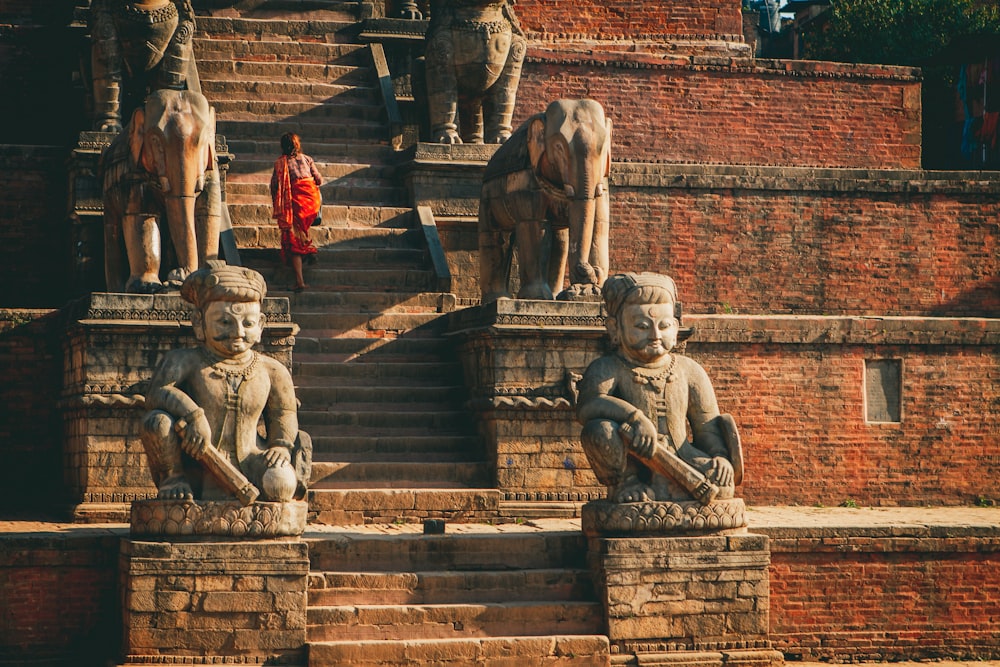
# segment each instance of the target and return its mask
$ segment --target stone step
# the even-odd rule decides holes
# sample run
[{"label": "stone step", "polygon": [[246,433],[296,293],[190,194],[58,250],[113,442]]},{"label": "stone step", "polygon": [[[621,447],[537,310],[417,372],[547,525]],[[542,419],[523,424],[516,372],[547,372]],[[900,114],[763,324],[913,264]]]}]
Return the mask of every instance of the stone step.
[{"label": "stone step", "polygon": [[[270,197],[269,188],[275,156],[265,157],[258,159],[253,155],[234,160],[230,165],[226,181],[227,193],[231,198],[237,194],[250,194]],[[365,179],[372,182],[396,178],[396,169],[393,165],[339,161],[330,161],[313,156],[317,168],[325,184],[334,179],[350,178],[355,179]]]},{"label": "stone step", "polygon": [[347,142],[388,145],[389,139],[389,130],[384,120],[360,120],[347,123],[331,123],[328,118],[320,118],[278,117],[271,120],[258,120],[247,114],[243,117],[230,119],[224,114],[217,114],[217,131],[225,136],[245,140],[257,140],[262,139],[274,141],[287,132],[293,132],[299,135],[305,152],[311,155],[309,147],[318,142]]},{"label": "stone step", "polygon": [[[225,81],[237,82],[241,81],[253,83],[268,82],[291,85],[325,85],[330,84],[343,85],[374,86],[372,70],[362,63],[354,64],[336,64],[301,62],[289,62],[286,56],[277,61],[236,60],[239,56],[226,54],[222,52],[214,52],[196,56],[198,65],[199,77],[204,91],[210,84],[214,85]],[[334,55],[335,58],[347,60],[344,56]],[[351,55],[351,59],[361,59],[357,56]]]},{"label": "stone step", "polygon": [[[312,266],[318,270],[324,268],[339,269],[401,271],[425,270],[427,263],[427,251],[420,248],[342,248],[332,246],[320,248],[316,256],[316,262]],[[261,249],[247,251],[243,257],[243,263],[262,272],[283,266],[280,261],[280,253],[276,250]]]},{"label": "stone step", "polygon": [[[317,161],[331,163],[349,163],[361,161],[372,164],[392,164],[396,158],[396,152],[389,146],[369,143],[325,141],[311,140],[303,149]],[[231,167],[244,160],[260,160],[270,163],[267,169],[268,175],[273,167],[273,163],[280,154],[279,134],[257,140],[249,137],[226,137],[229,150],[235,157]]]},{"label": "stone step", "polygon": [[301,110],[311,105],[357,107],[369,112],[368,107],[377,107],[382,103],[373,81],[357,81],[344,84],[319,80],[311,81],[290,79],[286,76],[278,75],[278,80],[255,80],[237,73],[236,78],[202,80],[203,92],[215,106],[217,114],[239,110],[233,106],[239,104],[247,105],[245,110],[262,115],[302,115]]},{"label": "stone step", "polygon": [[312,572],[309,578],[309,606],[323,606],[355,604],[360,601],[374,605],[482,603],[541,601],[590,601],[595,600],[593,586],[587,569],[552,568],[548,569],[532,569],[453,572],[448,571],[402,572]]},{"label": "stone step", "polygon": [[595,634],[601,631],[603,610],[599,602],[562,601],[513,602],[436,605],[347,605],[323,607],[309,607],[307,611],[307,641],[322,641],[428,639],[447,639],[467,637],[552,635],[559,634]]},{"label": "stone step", "polygon": [[544,520],[539,522],[513,523],[498,525],[471,525],[453,528],[447,527],[445,535],[423,535],[417,530],[395,529],[378,532],[338,530],[332,533],[318,532],[305,534],[309,544],[310,569],[314,572],[377,572],[470,571],[556,569],[562,568],[586,569],[587,539],[580,530],[578,522],[559,520]]},{"label": "stone step", "polygon": [[[271,17],[292,17],[301,19],[321,18],[343,20],[356,20],[360,11],[361,2],[348,2],[341,0],[266,0],[242,4],[217,0],[207,0],[198,7],[202,9],[207,3],[209,13],[215,15],[264,18]],[[210,8],[220,7],[214,11]]]},{"label": "stone step", "polygon": [[[344,245],[343,250],[358,251],[384,250],[391,252],[398,250],[417,250],[424,252],[423,232],[413,228],[413,208],[397,206],[356,205],[339,203],[325,203],[322,208],[323,223],[310,229],[315,241],[318,235],[320,245]],[[251,217],[267,213],[270,227],[277,227],[271,218],[271,204],[236,204],[228,202],[231,217]],[[347,245],[347,240],[365,239],[370,243]],[[321,255],[325,252],[341,252],[339,247],[319,250]]]},{"label": "stone step", "polygon": [[[405,187],[398,185],[396,181],[386,178],[356,178],[349,175],[333,180],[325,180],[320,189],[324,202],[337,202],[343,205],[347,204],[396,207],[405,206],[408,202],[408,193]],[[269,184],[264,182],[246,183],[237,181],[231,189],[227,185],[227,202],[230,206],[230,215],[235,216],[232,207],[247,206],[262,206],[270,211],[272,199],[269,193]]]},{"label": "stone step", "polygon": [[336,86],[338,91],[330,98],[318,100],[280,101],[269,99],[247,99],[244,89],[252,86],[238,84],[231,87],[240,92],[217,91],[213,94],[206,92],[206,96],[215,108],[218,121],[234,122],[239,120],[258,121],[266,120],[281,121],[292,118],[301,122],[309,121],[322,123],[343,122],[349,121],[359,138],[375,138],[379,136],[373,131],[383,129],[387,123],[379,118],[384,115],[381,110],[381,102],[374,90],[356,87]]},{"label": "stone step", "polygon": [[[431,361],[403,363],[390,361],[374,360],[357,360],[349,362],[338,362],[334,359],[315,354],[295,353],[292,371],[297,384],[305,385],[311,377],[320,380],[325,387],[332,377],[347,383],[352,382],[378,386],[385,384],[418,383],[429,384],[445,380],[448,384],[462,378],[462,369],[460,364],[454,361],[447,362]],[[316,380],[311,383],[315,386]]]},{"label": "stone step", "polygon": [[440,335],[447,329],[447,318],[437,313],[389,313],[385,314],[343,313],[303,318],[292,316],[309,335],[329,337],[357,335],[362,333],[373,336],[399,335],[419,328],[428,333],[432,331]]},{"label": "stone step", "polygon": [[[309,291],[291,295],[294,318],[306,322],[308,318],[320,317],[333,313],[414,313],[447,312],[453,301],[450,294],[435,292],[355,291]],[[314,267],[310,275],[312,280],[333,275],[333,269],[318,269]],[[384,277],[373,272],[372,277],[379,278]]]},{"label": "stone step", "polygon": [[[424,243],[423,233],[419,230],[387,227],[383,228],[367,228],[327,225],[324,206],[324,225],[310,229],[311,237],[315,245],[320,248],[354,249],[359,248],[422,248]],[[230,205],[234,236],[240,248],[280,248],[280,234],[276,224],[270,218],[270,207],[255,205],[237,205]]]},{"label": "stone step", "polygon": [[416,429],[411,429],[407,432],[394,434],[378,433],[373,430],[355,427],[346,435],[342,429],[334,429],[328,434],[309,431],[313,441],[314,455],[322,459],[339,458],[349,456],[363,456],[371,458],[392,458],[418,456],[425,457],[439,457],[452,456],[474,458],[478,453],[479,445],[476,437],[461,433],[430,433]]},{"label": "stone step", "polygon": [[[386,488],[463,488],[486,487],[489,481],[485,463],[464,461],[393,461],[380,456],[378,460],[358,461],[324,460],[314,460],[310,485],[311,489]],[[439,453],[439,457],[455,455]],[[335,457],[331,453],[323,457]]]},{"label": "stone step", "polygon": [[203,16],[196,19],[197,34],[204,36],[217,36],[221,37],[234,36],[244,40],[255,39],[263,41],[276,41],[283,40],[303,42],[351,43],[357,28],[356,18],[347,15],[315,20],[290,20],[286,17],[278,18],[247,18],[216,16]]},{"label": "stone step", "polygon": [[[389,269],[327,268],[322,259],[308,269],[308,282],[310,289],[304,293],[296,294],[276,288],[274,296],[287,296],[304,307],[322,304],[331,293],[363,288],[370,291],[378,290],[387,293],[397,293],[399,297],[403,297],[405,292],[414,294],[435,289],[438,278],[432,269]],[[271,269],[260,271],[270,285],[273,280],[280,280],[281,272],[288,270],[281,267],[275,267]],[[440,309],[440,298],[434,307]],[[329,260],[332,264],[336,260]]]},{"label": "stone step", "polygon": [[[194,46],[195,56],[200,72],[202,63],[222,63],[226,62],[301,65],[313,66],[320,65],[331,65],[371,69],[372,63],[369,48],[365,45],[353,43],[333,43],[315,40],[266,40],[254,35],[230,34],[209,34],[199,31],[195,35]],[[302,70],[309,73],[313,70]]]},{"label": "stone step", "polygon": [[410,337],[396,338],[317,338],[300,334],[296,336],[295,355],[297,359],[306,353],[317,353],[331,356],[336,361],[354,361],[358,362],[381,361],[398,361],[444,363],[454,363],[452,342],[439,337],[427,338]]},{"label": "stone step", "polygon": [[460,522],[493,520],[498,515],[501,493],[495,489],[427,488],[367,488],[363,489],[310,489],[309,494],[310,513],[315,513],[315,523],[330,525],[353,525],[391,523],[415,523],[431,517]]},{"label": "stone step", "polygon": [[[461,386],[423,386],[416,392],[412,386],[390,386],[365,384],[352,386],[296,386],[296,395],[300,402],[303,410],[316,409],[320,406],[328,406],[345,403],[374,403],[379,402],[387,404],[393,409],[400,404],[424,403],[451,404],[461,404],[466,396],[466,389]],[[294,354],[299,358],[299,351]]]},{"label": "stone step", "polygon": [[437,432],[468,432],[471,428],[471,416],[466,412],[425,403],[404,403],[395,405],[392,410],[373,404],[339,404],[324,410],[299,409],[298,413],[299,425],[307,431],[321,433],[336,429],[363,427],[389,432],[395,429],[419,429]]},{"label": "stone step", "polygon": [[460,639],[435,639],[311,642],[309,652],[309,667],[329,667],[349,665],[353,667],[423,667],[431,664],[440,667],[476,665],[487,667],[594,667],[610,665],[610,650],[608,638],[602,635],[577,635],[573,636],[515,636]]}]

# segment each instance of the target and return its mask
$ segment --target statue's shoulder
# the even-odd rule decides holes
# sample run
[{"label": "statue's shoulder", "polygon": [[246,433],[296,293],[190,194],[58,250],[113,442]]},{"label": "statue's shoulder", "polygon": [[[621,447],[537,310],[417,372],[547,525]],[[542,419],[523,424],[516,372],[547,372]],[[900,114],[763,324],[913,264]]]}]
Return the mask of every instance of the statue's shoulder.
[{"label": "statue's shoulder", "polygon": [[598,358],[591,362],[586,371],[586,376],[597,378],[613,377],[618,375],[625,370],[624,364],[616,354],[608,354]]},{"label": "statue's shoulder", "polygon": [[683,355],[674,353],[675,359],[675,371],[687,378],[689,382],[695,382],[708,381],[708,377],[707,373],[699,363],[690,357]]}]

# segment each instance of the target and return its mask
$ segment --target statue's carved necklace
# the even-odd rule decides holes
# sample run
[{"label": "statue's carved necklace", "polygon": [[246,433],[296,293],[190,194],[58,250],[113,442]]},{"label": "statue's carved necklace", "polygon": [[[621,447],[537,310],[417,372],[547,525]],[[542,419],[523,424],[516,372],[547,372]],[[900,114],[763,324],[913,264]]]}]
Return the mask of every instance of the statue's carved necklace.
[{"label": "statue's carved necklace", "polygon": [[648,368],[644,366],[637,366],[625,361],[625,362],[631,373],[633,381],[639,385],[646,385],[658,393],[662,393],[667,383],[673,381],[673,372],[676,362],[676,355],[670,354],[668,363],[664,366],[660,368]]},{"label": "statue's carved necklace", "polygon": [[211,369],[217,374],[224,376],[227,380],[231,384],[238,379],[237,385],[246,379],[250,378],[256,370],[259,362],[259,354],[255,351],[251,352],[250,361],[243,363],[234,363],[225,359],[219,359],[203,348],[202,349],[203,356],[210,365]]}]

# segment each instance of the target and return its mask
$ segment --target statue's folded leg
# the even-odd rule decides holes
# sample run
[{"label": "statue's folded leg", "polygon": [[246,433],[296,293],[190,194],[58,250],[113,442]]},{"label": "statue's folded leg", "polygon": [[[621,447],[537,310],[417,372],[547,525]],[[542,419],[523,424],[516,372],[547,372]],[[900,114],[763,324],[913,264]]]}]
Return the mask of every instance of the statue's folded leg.
[{"label": "statue's folded leg", "polygon": [[153,480],[158,489],[158,498],[165,499],[189,500],[194,498],[192,489],[185,475],[180,440],[174,429],[175,419],[168,413],[157,409],[147,414],[142,423],[141,430],[141,439],[144,446]]},{"label": "statue's folded leg", "polygon": [[604,419],[595,419],[586,423],[581,434],[581,442],[593,470],[599,481],[608,487],[608,499],[615,502],[636,502],[654,499],[653,491],[643,477],[649,477],[649,471],[632,457],[628,456],[628,448],[619,432],[619,423]]}]

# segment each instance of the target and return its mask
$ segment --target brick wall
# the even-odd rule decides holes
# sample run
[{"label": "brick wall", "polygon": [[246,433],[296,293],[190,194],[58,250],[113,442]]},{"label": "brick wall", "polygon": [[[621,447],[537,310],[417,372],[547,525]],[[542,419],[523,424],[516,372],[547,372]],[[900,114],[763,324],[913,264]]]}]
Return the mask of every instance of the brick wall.
[{"label": "brick wall", "polygon": [[640,38],[676,36],[742,35],[740,3],[735,0],[700,0],[696,3],[685,0],[662,0],[655,2],[636,0],[586,0],[572,3],[572,9],[568,10],[552,0],[519,0],[514,8],[526,32],[532,35],[545,36],[566,35],[593,39]]},{"label": "brick wall", "polygon": [[643,54],[602,53],[599,46],[589,45],[584,49],[535,47],[530,49],[518,90],[515,126],[558,98],[592,98],[601,103],[614,124],[613,155],[615,160],[802,166],[881,168],[920,168],[921,107],[919,78],[913,68],[795,61],[778,61]]},{"label": "brick wall", "polygon": [[89,529],[68,534],[53,529],[51,524],[25,523],[23,533],[6,532],[0,543],[0,651],[0,662],[7,664],[69,664],[70,655],[75,658],[72,664],[87,665],[107,664],[119,655],[120,607],[117,598],[117,557],[119,537],[111,530]]},{"label": "brick wall", "polygon": [[0,307],[59,307],[70,292],[69,279],[72,259],[66,210],[67,175],[65,167],[68,151],[52,146],[0,146],[0,285],[5,286],[0,295]]},{"label": "brick wall", "polygon": [[997,538],[964,536],[950,539],[927,536],[869,536],[855,529],[834,537],[790,535],[771,540],[770,626],[772,642],[790,659],[847,661],[946,657],[977,659],[1000,655],[995,620],[1000,611],[1000,559]]},{"label": "brick wall", "polygon": [[971,316],[992,317],[1000,310],[1000,177],[993,175],[976,184],[959,178],[931,180],[929,172],[840,172],[833,170],[776,170],[616,165],[612,177],[611,271],[658,270],[674,276],[687,312]]},{"label": "brick wall", "polygon": [[[999,437],[996,424],[1000,424],[1000,332],[996,320],[956,320],[739,317],[687,317],[697,331],[688,344],[688,353],[705,367],[717,393],[721,411],[733,414],[740,429],[748,473],[740,492],[750,505],[839,505],[850,500],[859,505],[974,505],[982,499],[998,499],[994,480],[1000,472]],[[902,366],[902,417],[899,423],[869,423],[866,418],[865,360],[900,359]]]},{"label": "brick wall", "polygon": [[61,385],[62,357],[58,339],[59,319],[56,312],[20,310],[0,310],[0,397],[0,448],[4,462],[0,469],[0,505],[5,516],[42,512],[65,502],[62,480],[61,444],[62,432],[57,402]]}]

